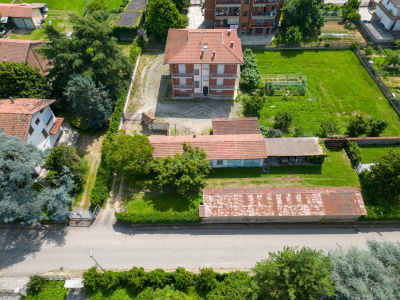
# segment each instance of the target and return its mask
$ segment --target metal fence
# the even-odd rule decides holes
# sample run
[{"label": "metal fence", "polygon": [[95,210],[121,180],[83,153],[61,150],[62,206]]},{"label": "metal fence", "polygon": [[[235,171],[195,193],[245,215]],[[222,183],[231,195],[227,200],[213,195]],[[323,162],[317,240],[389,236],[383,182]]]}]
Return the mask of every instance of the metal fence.
[{"label": "metal fence", "polygon": [[361,63],[362,63],[381,90],[389,101],[392,106],[399,116],[400,116],[400,111],[394,104],[392,100],[393,96],[391,91],[386,85],[383,81],[380,76],[377,72],[370,64],[368,60],[358,48],[354,51]]}]

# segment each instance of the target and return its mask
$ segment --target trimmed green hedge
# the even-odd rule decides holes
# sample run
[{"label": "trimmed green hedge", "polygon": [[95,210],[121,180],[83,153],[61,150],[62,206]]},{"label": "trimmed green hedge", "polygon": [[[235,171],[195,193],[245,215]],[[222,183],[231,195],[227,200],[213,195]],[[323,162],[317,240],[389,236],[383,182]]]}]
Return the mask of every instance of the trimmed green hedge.
[{"label": "trimmed green hedge", "polygon": [[116,212],[115,215],[118,221],[125,224],[185,224],[198,223],[202,220],[199,216],[199,210],[192,210],[194,211],[176,212],[170,212],[172,211],[162,212],[156,211],[149,213],[142,213],[124,212],[120,213]]},{"label": "trimmed green hedge", "polygon": [[358,165],[356,164],[361,163],[362,158],[361,155],[361,150],[356,142],[348,140],[346,143],[345,149],[348,156],[353,166]]}]

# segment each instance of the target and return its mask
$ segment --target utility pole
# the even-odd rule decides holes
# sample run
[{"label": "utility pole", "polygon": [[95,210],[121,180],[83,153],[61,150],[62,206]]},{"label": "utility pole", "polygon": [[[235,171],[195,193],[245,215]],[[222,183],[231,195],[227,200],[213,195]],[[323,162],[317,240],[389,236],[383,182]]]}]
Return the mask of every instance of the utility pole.
[{"label": "utility pole", "polygon": [[91,251],[90,256],[94,261],[100,268],[103,272],[104,274],[105,272],[104,270],[100,265],[95,259],[93,256],[93,254]]}]

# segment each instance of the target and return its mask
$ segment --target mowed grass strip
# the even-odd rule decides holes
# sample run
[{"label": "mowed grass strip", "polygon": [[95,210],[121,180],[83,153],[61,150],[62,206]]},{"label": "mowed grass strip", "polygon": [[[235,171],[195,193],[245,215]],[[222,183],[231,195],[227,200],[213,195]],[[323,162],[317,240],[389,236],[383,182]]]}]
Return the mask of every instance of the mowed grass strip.
[{"label": "mowed grass strip", "polygon": [[[40,3],[47,3],[46,4],[49,9],[49,13],[51,10],[55,10],[74,11],[80,13],[78,14],[83,14],[83,10],[85,5],[85,0],[47,0],[43,2]],[[37,0],[17,0],[13,2],[16,3],[39,3]]]},{"label": "mowed grass strip", "polygon": [[360,147],[361,151],[362,161],[363,164],[370,163],[374,163],[378,162],[380,158],[390,150],[396,150],[400,152],[400,144],[396,144],[394,145],[378,145],[362,146]]},{"label": "mowed grass strip", "polygon": [[208,179],[206,188],[232,188],[279,187],[324,187],[328,186],[339,187],[353,187],[360,188],[359,180],[355,171],[352,167],[343,150],[338,151],[331,151],[322,166],[292,166],[270,167],[270,172],[266,173],[260,168],[215,169]]},{"label": "mowed grass strip", "polygon": [[307,92],[305,96],[292,96],[289,101],[281,101],[282,97],[276,96],[268,96],[264,106],[260,113],[260,124],[269,127],[273,126],[273,118],[279,110],[292,112],[293,118],[291,129],[284,134],[291,137],[294,127],[302,127],[305,133],[315,133],[322,121],[336,122],[340,128],[340,133],[344,135],[349,118],[353,115],[358,113],[373,117],[388,120],[389,126],[381,136],[400,136],[400,119],[374,81],[355,55],[351,50],[329,50],[311,51],[294,50],[278,51],[256,50],[254,52],[258,61],[258,65],[262,74],[289,74],[293,73],[306,75],[308,81],[307,86]]}]

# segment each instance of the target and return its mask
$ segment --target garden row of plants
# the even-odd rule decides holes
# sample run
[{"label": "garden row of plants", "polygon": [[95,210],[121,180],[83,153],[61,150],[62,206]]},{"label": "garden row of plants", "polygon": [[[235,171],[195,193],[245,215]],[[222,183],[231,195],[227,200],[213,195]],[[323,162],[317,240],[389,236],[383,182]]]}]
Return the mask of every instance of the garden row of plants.
[{"label": "garden row of plants", "polygon": [[[166,272],[160,268],[147,272],[142,268],[134,267],[128,271],[118,272],[108,271],[100,272],[94,267],[83,273],[86,294],[92,299],[150,299],[154,300],[165,299],[198,299],[217,300],[234,299],[238,300],[259,299],[372,299],[400,299],[400,243],[367,241],[367,250],[352,247],[346,250],[341,248],[331,249],[328,255],[310,248],[305,247],[301,249],[286,247],[281,251],[269,253],[269,258],[256,263],[251,272],[237,271],[221,274],[216,272],[211,268],[203,268],[196,274],[179,267],[173,272]],[[42,297],[47,285],[45,278],[38,276],[33,276],[28,286],[28,299],[46,299]],[[66,292],[64,288],[52,300],[64,299]]]},{"label": "garden row of plants", "polygon": [[190,211],[177,212],[175,211],[155,211],[147,213],[127,212],[114,213],[119,222],[130,225],[135,224],[185,224],[198,223],[202,220],[199,216],[199,210],[192,210]]}]

